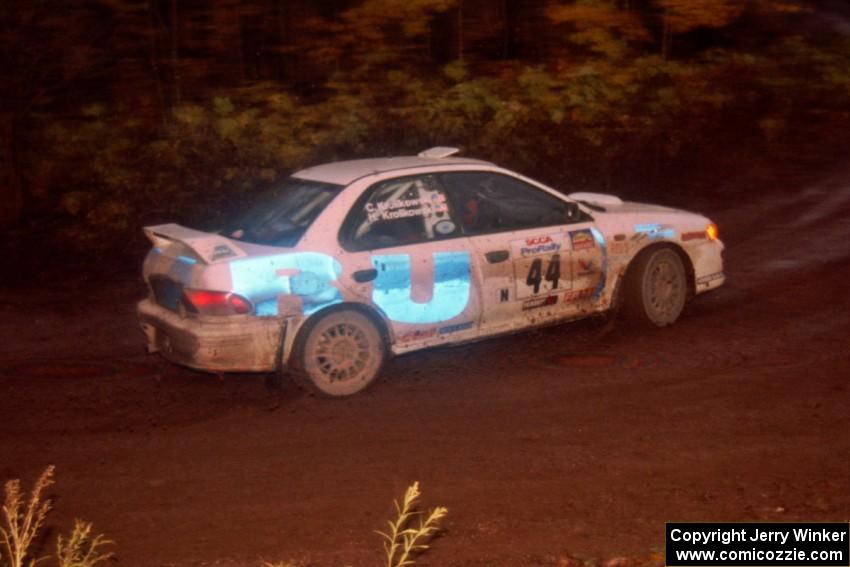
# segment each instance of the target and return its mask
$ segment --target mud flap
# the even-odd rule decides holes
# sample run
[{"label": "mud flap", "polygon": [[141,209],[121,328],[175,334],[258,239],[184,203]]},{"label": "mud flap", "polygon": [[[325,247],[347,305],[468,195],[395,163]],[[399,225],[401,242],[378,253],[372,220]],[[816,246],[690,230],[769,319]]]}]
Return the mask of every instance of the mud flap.
[{"label": "mud flap", "polygon": [[280,325],[279,342],[275,361],[276,367],[276,371],[282,374],[286,373],[289,366],[288,362],[291,358],[296,338],[299,331],[307,320],[307,317],[286,317],[281,319]]},{"label": "mud flap", "polygon": [[624,272],[620,271],[616,278],[611,296],[609,313],[610,313],[612,317],[616,317],[623,303],[622,294],[622,283],[624,280]]},{"label": "mud flap", "polygon": [[153,354],[159,352],[159,348],[157,344],[157,330],[155,326],[149,323],[142,322],[140,325],[142,331],[146,338],[146,354]]},{"label": "mud flap", "polygon": [[281,374],[285,372],[287,366],[286,361],[288,360],[292,345],[288,343],[288,334],[289,323],[288,319],[284,318],[281,320],[280,333],[280,338],[275,360],[276,368],[276,373]]}]

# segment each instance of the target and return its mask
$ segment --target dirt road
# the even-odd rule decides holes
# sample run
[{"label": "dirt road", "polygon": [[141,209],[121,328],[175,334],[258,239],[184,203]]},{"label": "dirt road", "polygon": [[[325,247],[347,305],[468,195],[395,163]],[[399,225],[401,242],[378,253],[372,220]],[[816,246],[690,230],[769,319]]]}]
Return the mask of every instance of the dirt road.
[{"label": "dirt road", "polygon": [[45,289],[0,292],[0,478],[32,480],[47,463],[57,465],[56,508],[49,522],[55,530],[67,531],[74,517],[84,517],[117,542],[119,565],[146,567],[210,565],[258,566],[261,560],[296,560],[300,566],[380,565],[381,545],[375,531],[392,515],[392,503],[414,479],[421,481],[426,506],[444,505],[451,509],[444,534],[420,563],[426,566],[490,566],[557,565],[560,557],[644,556],[663,545],[664,521],[850,520],[850,284],[850,176],[842,176],[741,207],[712,209],[727,245],[728,286],[694,301],[678,325],[644,335],[620,326],[608,330],[583,322],[464,347],[409,355],[390,362],[383,381],[367,393],[345,401],[315,400],[287,385],[280,407],[271,412],[262,377],[243,375],[219,379],[168,366],[142,354],[132,304],[144,291],[131,273],[122,281],[92,284],[75,277]]}]

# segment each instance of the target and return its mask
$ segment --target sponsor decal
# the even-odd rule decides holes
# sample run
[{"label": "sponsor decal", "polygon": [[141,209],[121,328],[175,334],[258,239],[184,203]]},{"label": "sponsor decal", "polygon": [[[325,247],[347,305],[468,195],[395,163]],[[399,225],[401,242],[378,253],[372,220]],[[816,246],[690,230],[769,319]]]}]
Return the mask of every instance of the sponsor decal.
[{"label": "sponsor decal", "polygon": [[595,268],[593,259],[585,259],[579,258],[577,261],[578,266],[578,270],[577,275],[581,276],[588,275],[594,272]]},{"label": "sponsor decal", "polygon": [[583,229],[575,231],[570,231],[569,234],[573,250],[579,250],[593,248],[595,244],[595,241],[592,233],[590,229]]},{"label": "sponsor decal", "polygon": [[437,223],[434,227],[435,232],[441,235],[446,235],[450,234],[454,232],[456,227],[454,223],[448,220],[444,220]]},{"label": "sponsor decal", "polygon": [[418,340],[422,340],[436,336],[437,332],[437,328],[433,328],[425,330],[417,330],[409,331],[400,335],[398,338],[398,342],[410,342]]},{"label": "sponsor decal", "polygon": [[341,294],[334,284],[342,272],[341,264],[332,257],[325,254],[309,252],[297,252],[271,256],[244,258],[231,261],[229,265],[233,291],[249,299],[254,303],[256,316],[278,316],[278,296],[282,294],[297,295],[302,298],[304,314],[308,315],[322,308],[342,301]]},{"label": "sponsor decal", "polygon": [[525,257],[559,251],[562,245],[554,241],[551,236],[543,236],[539,237],[528,238],[524,240],[524,245],[520,247],[520,256]]},{"label": "sponsor decal", "polygon": [[[671,239],[675,237],[675,232],[671,226],[658,223],[651,223],[649,224],[639,224],[634,226],[634,230],[636,234],[631,238],[634,240],[641,240],[642,238],[657,239],[662,239],[664,238]],[[646,235],[639,238],[638,235]]]},{"label": "sponsor decal", "polygon": [[438,331],[440,335],[444,335],[453,333],[458,332],[472,328],[473,324],[472,322],[467,322],[441,327]]},{"label": "sponsor decal", "polygon": [[594,294],[595,288],[586,288],[582,289],[573,291],[569,291],[564,294],[564,302],[573,302],[591,298]]},{"label": "sponsor decal", "polygon": [[629,246],[628,242],[612,242],[607,246],[611,254],[620,255],[627,254],[629,250]]},{"label": "sponsor decal", "polygon": [[565,243],[564,234],[560,233],[553,233],[551,234],[534,236],[516,240],[510,242],[512,252],[514,257],[523,258],[546,254],[556,253],[565,248]]},{"label": "sponsor decal", "polygon": [[693,232],[687,232],[681,234],[681,240],[686,241],[702,239],[706,239],[707,237],[705,231],[695,231]]},{"label": "sponsor decal", "polygon": [[554,295],[552,296],[542,297],[533,299],[523,302],[522,307],[523,310],[527,310],[539,308],[556,304],[558,297]]},{"label": "sponsor decal", "polygon": [[237,255],[231,248],[226,245],[216,245],[213,251],[212,257],[212,261],[216,261],[220,259],[225,258],[232,257]]},{"label": "sponsor decal", "polygon": [[510,292],[509,288],[503,288],[499,290],[499,301],[502,302],[508,302],[510,299]]},{"label": "sponsor decal", "polygon": [[332,257],[322,253],[304,252],[297,252],[278,255],[238,259],[229,262],[233,291],[251,300],[255,307],[255,314],[259,316],[278,316],[278,296],[282,294],[301,296],[304,314],[309,315],[321,308],[341,302],[343,298],[334,284],[342,274],[341,264]]},{"label": "sponsor decal", "polygon": [[[342,266],[336,259],[326,254],[310,252],[298,252],[278,255],[234,260],[229,264],[233,291],[251,300],[255,306],[255,316],[278,316],[280,307],[278,299],[280,295],[294,295],[300,297],[304,315],[309,315],[325,307],[342,302],[338,281],[342,273]],[[465,252],[433,252],[434,277],[431,299],[423,304],[412,300],[411,258],[408,254],[372,256],[372,264],[379,272],[372,289],[372,300],[394,322],[414,324],[431,324],[451,320],[465,311],[471,295],[470,266],[470,254]]]},{"label": "sponsor decal", "polygon": [[398,322],[414,324],[432,324],[450,320],[458,316],[466,309],[471,293],[470,268],[470,252],[433,252],[434,280],[431,299],[427,302],[421,303],[412,300],[411,256],[407,254],[383,255],[372,256],[373,267],[379,272],[373,284],[372,301],[384,311],[389,319]]},{"label": "sponsor decal", "polygon": [[697,278],[696,281],[697,284],[706,284],[710,282],[724,277],[724,272],[716,272],[718,273],[711,274]]}]

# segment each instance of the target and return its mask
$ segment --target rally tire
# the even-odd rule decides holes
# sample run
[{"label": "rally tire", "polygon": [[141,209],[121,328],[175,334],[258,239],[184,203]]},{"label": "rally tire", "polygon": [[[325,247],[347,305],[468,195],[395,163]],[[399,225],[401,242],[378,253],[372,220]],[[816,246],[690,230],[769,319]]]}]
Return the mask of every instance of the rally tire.
[{"label": "rally tire", "polygon": [[621,310],[625,318],[632,323],[644,327],[663,327],[673,324],[682,313],[688,297],[688,279],[682,259],[676,251],[669,247],[656,247],[643,252],[634,259],[628,270],[624,284]]},{"label": "rally tire", "polygon": [[386,344],[379,329],[364,313],[350,309],[334,310],[308,321],[300,333],[294,347],[291,369],[294,381],[307,392],[317,396],[335,398],[346,397],[363,391],[377,379],[386,358]]}]

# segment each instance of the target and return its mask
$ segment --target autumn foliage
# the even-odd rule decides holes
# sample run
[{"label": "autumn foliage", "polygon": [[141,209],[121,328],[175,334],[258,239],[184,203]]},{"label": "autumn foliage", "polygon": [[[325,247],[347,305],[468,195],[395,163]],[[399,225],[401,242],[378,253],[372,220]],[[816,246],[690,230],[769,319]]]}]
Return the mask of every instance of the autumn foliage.
[{"label": "autumn foliage", "polygon": [[559,188],[614,191],[630,196],[669,190],[706,189],[716,171],[786,158],[788,145],[812,135],[839,139],[850,121],[850,42],[839,33],[807,32],[805,22],[814,21],[814,8],[798,0],[550,0],[489,2],[484,0],[377,0],[304,2],[265,0],[230,0],[203,5],[164,0],[136,3],[113,0],[73,0],[60,12],[47,3],[12,3],[0,9],[4,83],[2,184],[6,206],[3,221],[64,234],[74,248],[95,251],[142,245],[139,227],[145,223],[173,221],[211,227],[251,195],[305,165],[335,159],[416,152],[431,145],[459,145],[466,154],[496,161],[543,178]]}]

